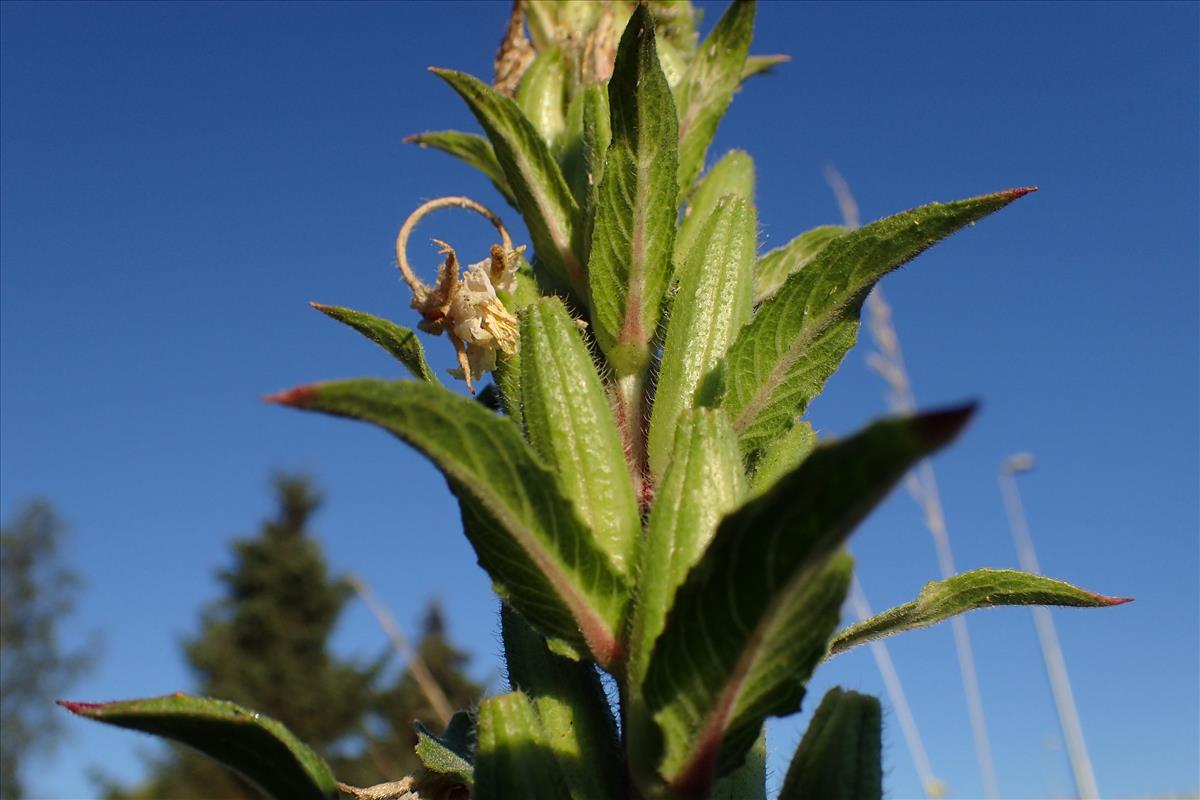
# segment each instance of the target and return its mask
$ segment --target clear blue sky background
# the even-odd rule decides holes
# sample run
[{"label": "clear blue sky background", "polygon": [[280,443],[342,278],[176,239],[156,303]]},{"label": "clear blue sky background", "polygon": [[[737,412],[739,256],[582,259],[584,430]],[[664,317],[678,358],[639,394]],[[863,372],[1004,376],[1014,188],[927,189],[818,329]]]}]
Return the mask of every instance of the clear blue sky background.
[{"label": "clear blue sky background", "polygon": [[[273,468],[308,469],[329,495],[317,526],[333,565],[366,576],[410,631],[429,596],[443,599],[456,639],[474,652],[476,673],[498,684],[497,609],[439,475],[404,446],[371,428],[262,405],[262,394],[320,378],[400,374],[382,352],[307,308],[313,298],[414,322],[391,256],[395,228],[421,199],[462,192],[504,209],[487,181],[445,156],[402,144],[402,135],[427,129],[475,127],[464,107],[425,66],[446,65],[488,76],[506,4],[7,4],[2,5],[2,441],[0,509],[7,519],[25,498],[49,496],[75,528],[66,556],[89,581],[69,636],[105,635],[99,668],[71,694],[93,700],[159,694],[191,686],[178,646],[216,590],[213,571],[229,562],[229,538],[252,532],[271,508],[267,478]],[[1106,797],[1197,791],[1198,739],[1198,81],[1196,4],[764,4],[760,10],[756,51],[791,53],[794,61],[739,94],[711,152],[745,147],[759,163],[759,216],[764,249],[839,216],[821,168],[832,161],[851,183],[867,220],[921,204],[1031,184],[1043,190],[936,248],[885,282],[920,402],[929,406],[980,397],[982,414],[936,465],[959,568],[1016,565],[995,479],[1000,460],[1018,449],[1037,453],[1038,469],[1020,480],[1044,572],[1138,602],[1112,610],[1055,612],[1100,787]],[[1072,786],[1028,610],[993,610],[969,617],[1003,796],[1064,797]],[[935,770],[957,798],[982,794],[948,626],[895,639],[892,649]],[[937,572],[932,545],[912,501],[897,492],[854,540],[866,591],[877,609],[910,599]],[[133,780],[151,740],[76,720],[57,757],[28,764],[36,797],[89,797],[88,769]],[[858,347],[809,416],[828,435],[848,432],[884,411],[881,386]],[[883,692],[866,649],[826,666],[813,681],[814,697],[833,684]],[[893,716],[885,731],[890,796],[919,797],[920,786]],[[368,613],[354,605],[336,637],[340,653],[367,658],[385,644]],[[487,242],[481,222],[451,214],[426,227],[467,253]],[[775,778],[808,719],[806,714],[772,725]],[[451,365],[446,343],[430,344],[438,369]]]}]

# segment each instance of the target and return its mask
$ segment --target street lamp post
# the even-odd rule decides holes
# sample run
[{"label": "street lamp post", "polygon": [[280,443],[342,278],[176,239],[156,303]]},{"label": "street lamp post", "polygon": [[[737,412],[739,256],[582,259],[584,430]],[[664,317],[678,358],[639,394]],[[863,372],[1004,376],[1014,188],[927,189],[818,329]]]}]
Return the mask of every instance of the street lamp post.
[{"label": "street lamp post", "polygon": [[[1074,778],[1077,793],[1081,800],[1094,800],[1099,794],[1091,762],[1087,750],[1063,655],[1049,609],[1044,606],[1034,606],[1032,613]],[[1028,572],[1041,574],[1017,486],[1015,475],[1033,469],[1034,459],[1030,453],[1019,453],[1008,458],[1001,465],[998,478],[1021,568]]]}]

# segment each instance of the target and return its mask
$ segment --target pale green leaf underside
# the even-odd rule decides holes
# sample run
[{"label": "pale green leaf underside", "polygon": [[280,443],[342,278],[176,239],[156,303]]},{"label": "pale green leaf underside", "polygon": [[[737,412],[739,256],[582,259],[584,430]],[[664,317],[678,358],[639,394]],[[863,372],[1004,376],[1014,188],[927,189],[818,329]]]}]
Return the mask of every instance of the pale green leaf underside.
[{"label": "pale green leaf underside", "polygon": [[633,571],[641,536],[641,520],[621,442],[603,386],[579,330],[559,299],[548,297],[529,307],[521,317],[521,392],[525,427],[531,444],[546,466],[557,476],[559,488],[591,530],[594,543],[606,553],[614,570],[627,577]]},{"label": "pale green leaf underside", "polygon": [[971,610],[998,606],[1041,605],[1084,607],[1105,607],[1128,602],[1129,598],[1115,598],[1096,594],[1062,581],[1015,570],[985,569],[974,570],[940,581],[926,583],[916,600],[889,610],[839,632],[831,644],[830,656],[839,654],[862,644],[901,632],[929,626]]},{"label": "pale green leaf underside", "polygon": [[768,74],[777,66],[791,60],[790,56],[782,54],[772,54],[770,55],[748,55],[744,64],[741,76],[742,81],[760,75]]},{"label": "pale green leaf underside", "polygon": [[719,123],[740,83],[753,32],[755,4],[752,0],[732,3],[699,47],[680,85],[679,94],[679,200],[686,196],[703,167],[706,153]]},{"label": "pale green leaf underside", "polygon": [[798,706],[808,674],[825,653],[849,579],[849,557],[831,558],[857,525],[915,462],[951,440],[970,417],[970,407],[877,423],[852,438],[818,447],[800,466],[724,519],[701,559],[680,588],[648,668],[643,692],[663,731],[665,751],[661,770],[671,784],[692,787],[716,762],[719,775],[738,764],[766,716],[792,713]]},{"label": "pale green leaf underside", "polygon": [[560,773],[552,753],[545,740],[537,714],[528,697],[519,691],[487,698],[481,702],[478,717],[478,748],[475,767],[475,785],[471,796],[477,800],[513,800],[517,798],[535,798],[549,800],[570,800],[570,795]]},{"label": "pale green leaf underside", "polygon": [[442,736],[435,736],[419,721],[413,722],[418,739],[415,752],[426,770],[450,777],[467,785],[473,782],[473,768],[474,722],[470,713],[463,711],[454,713]]},{"label": "pale green leaf underside", "polygon": [[815,797],[830,800],[879,800],[882,796],[882,710],[879,701],[871,696],[835,687],[826,694],[814,715],[788,770],[779,800],[810,800]]},{"label": "pale green leaf underside", "polygon": [[855,340],[861,304],[872,286],[882,277],[957,230],[1001,208],[1030,190],[1017,189],[947,204],[932,204],[879,221],[830,241],[806,267],[790,275],[775,294],[763,302],[752,322],[743,328],[729,350],[724,369],[725,393],[722,404],[729,412],[745,453],[754,453],[792,425],[835,370]]},{"label": "pale green leaf underside", "polygon": [[453,156],[474,167],[491,180],[496,189],[510,205],[516,206],[516,201],[494,151],[487,139],[478,135],[449,130],[419,133],[406,137],[405,141],[441,151]]},{"label": "pale green leaf underside", "polygon": [[766,800],[767,751],[765,729],[759,735],[742,765],[716,783],[710,800]]},{"label": "pale green leaf underside", "polygon": [[384,319],[368,314],[341,307],[312,303],[312,307],[332,318],[349,326],[376,343],[403,364],[416,377],[429,382],[438,383],[437,379],[425,360],[423,348],[414,331]]},{"label": "pale green leaf underside", "polygon": [[713,210],[679,272],[679,288],[672,305],[662,357],[647,443],[650,469],[654,476],[661,476],[670,454],[679,415],[693,405],[693,397],[702,378],[723,358],[730,343],[749,318],[751,311],[751,286],[757,230],[754,210],[740,197],[728,196]]},{"label": "pale green leaf underside", "polygon": [[619,796],[619,779],[621,771],[617,728],[595,666],[589,661],[573,661],[550,652],[543,638],[506,604],[501,610],[501,627],[508,678],[512,689],[521,691],[532,700],[540,722],[546,746],[551,750],[573,798],[577,800],[608,800]]},{"label": "pale green leaf underside", "polygon": [[653,26],[646,8],[639,5],[622,37],[609,89],[612,135],[600,187],[588,266],[593,324],[597,341],[620,376],[640,372],[649,360],[649,342],[655,334],[671,274],[676,215],[675,195],[677,122],[671,94],[656,55]]},{"label": "pale green leaf underside", "polygon": [[744,151],[734,150],[726,154],[701,178],[689,199],[676,236],[674,262],[678,267],[683,265],[690,250],[722,198],[728,194],[742,198],[752,209],[754,204],[755,172],[752,158]]},{"label": "pale green leaf underside", "polygon": [[276,800],[337,800],[339,793],[334,777],[322,759],[275,720],[227,701],[176,694],[162,697],[105,703],[59,703],[75,714],[108,724],[141,731],[176,741],[196,749],[236,771]]},{"label": "pale green leaf underside", "polygon": [[849,229],[838,226],[822,226],[801,234],[788,243],[761,256],[755,268],[754,301],[756,305],[775,293],[788,277],[806,266],[831,241],[849,232]]},{"label": "pale green leaf underside", "polygon": [[564,174],[578,205],[582,211],[585,229],[579,238],[590,248],[592,235],[591,226],[597,201],[599,184],[603,176],[605,155],[611,142],[611,114],[606,86],[598,83],[586,87],[575,96],[569,109],[567,134],[561,158]]},{"label": "pale green leaf underside", "polygon": [[546,635],[578,650],[589,650],[600,664],[610,664],[621,655],[617,636],[628,594],[624,580],[613,570],[570,503],[558,490],[556,477],[522,439],[516,425],[467,398],[428,383],[352,380],[304,387],[270,398],[286,405],[371,422],[415,447],[437,465],[460,500],[465,526],[482,566],[491,576],[499,593]]},{"label": "pale green leaf underside", "polygon": [[502,95],[472,76],[451,70],[435,69],[435,73],[448,82],[466,102],[487,135],[513,196],[526,224],[537,256],[536,262],[548,271],[550,280],[581,293],[586,285],[583,268],[578,256],[579,211],[558,165],[545,142],[512,99]]},{"label": "pale green leaf underside", "polygon": [[561,51],[556,47],[539,54],[523,75],[516,96],[517,104],[550,149],[556,151],[566,129],[566,107],[567,67]]}]

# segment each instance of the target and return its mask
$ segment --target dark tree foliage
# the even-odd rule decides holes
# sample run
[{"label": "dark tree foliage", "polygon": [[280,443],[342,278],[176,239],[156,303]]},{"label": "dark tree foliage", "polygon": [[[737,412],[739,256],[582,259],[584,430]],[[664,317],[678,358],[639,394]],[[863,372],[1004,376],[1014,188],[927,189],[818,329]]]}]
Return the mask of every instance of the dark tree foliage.
[{"label": "dark tree foliage", "polygon": [[25,757],[54,743],[62,719],[53,703],[92,659],[88,649],[63,648],[59,640],[58,626],[61,620],[72,611],[80,584],[77,574],[60,562],[59,549],[67,529],[50,504],[44,501],[34,501],[23,508],[12,523],[0,529],[0,730],[3,736],[0,751],[0,799],[13,800],[24,795],[20,767]]},{"label": "dark tree foliage", "polygon": [[[320,546],[310,534],[309,525],[322,500],[306,478],[282,475],[275,481],[278,509],[275,518],[265,522],[257,536],[233,542],[234,565],[217,573],[224,594],[202,613],[200,635],[183,645],[186,657],[196,675],[199,694],[231,700],[276,718],[324,757],[342,781],[363,786],[395,778],[416,767],[408,734],[413,718],[433,722],[406,671],[393,686],[380,690],[381,676],[391,654],[385,651],[373,664],[362,665],[337,659],[329,652],[329,640],[353,590],[346,578],[330,575]],[[134,790],[108,788],[109,800],[199,800],[260,798],[255,789],[222,766],[186,748],[177,747],[152,764],[148,781]],[[467,658],[446,644],[439,615],[436,634],[424,637],[418,648],[438,658],[429,667],[457,703],[476,701],[482,691],[460,672]]]}]

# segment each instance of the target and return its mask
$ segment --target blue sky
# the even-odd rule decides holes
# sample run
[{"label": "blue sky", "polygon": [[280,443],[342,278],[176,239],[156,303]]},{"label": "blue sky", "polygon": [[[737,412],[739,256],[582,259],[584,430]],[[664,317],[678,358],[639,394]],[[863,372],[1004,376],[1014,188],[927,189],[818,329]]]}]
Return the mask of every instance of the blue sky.
[{"label": "blue sky", "polygon": [[[36,494],[50,497],[74,526],[67,557],[88,579],[70,637],[105,636],[99,666],[72,694],[90,700],[159,694],[191,686],[177,643],[194,630],[232,536],[249,534],[271,509],[267,477],[275,468],[308,470],[330,498],[316,525],[333,565],[362,574],[412,631],[429,596],[442,598],[456,638],[476,654],[475,671],[493,680],[499,671],[496,604],[460,530],[455,508],[438,474],[400,443],[365,427],[263,405],[261,395],[315,379],[399,373],[381,352],[308,308],[309,299],[350,306],[413,324],[390,249],[397,225],[424,198],[465,192],[516,220],[484,179],[443,155],[402,144],[403,135],[433,128],[475,129],[467,110],[425,66],[449,66],[488,76],[506,4],[6,4],[0,6],[3,105],[0,240],[0,515]],[[1042,190],[953,238],[885,281],[919,402],[932,406],[978,397],[983,407],[971,429],[935,462],[959,568],[1016,566],[995,477],[1000,461],[1015,450],[1033,450],[1040,464],[1020,482],[1044,572],[1107,594],[1136,596],[1138,602],[1112,610],[1055,612],[1099,786],[1106,797],[1138,797],[1199,789],[1198,471],[1198,5],[1192,4],[763,4],[754,51],[790,53],[794,61],[739,93],[709,156],[740,146],[757,159],[760,242],[765,250],[839,216],[821,169],[833,162],[851,184],[867,221],[920,204],[1031,184]],[[1065,797],[1072,786],[1028,611],[982,611],[969,618],[1003,797]],[[948,625],[894,639],[891,647],[934,768],[955,798],[982,794]],[[899,491],[866,524],[853,542],[865,588],[876,609],[907,601],[937,572],[933,547],[912,501]],[[151,740],[75,721],[57,756],[29,764],[36,797],[88,798],[90,769],[133,780]],[[865,366],[862,342],[809,414],[824,434],[847,433],[885,411],[880,382]],[[833,684],[880,693],[883,686],[865,649],[826,665],[812,682],[813,698]],[[920,785],[892,714],[884,730],[890,797],[919,797]],[[385,643],[365,609],[352,606],[336,638],[340,653],[368,658]],[[483,223],[449,214],[429,228],[467,252],[488,242]],[[776,778],[807,721],[805,714],[771,726]],[[429,343],[438,369],[452,365],[446,342]]]}]

